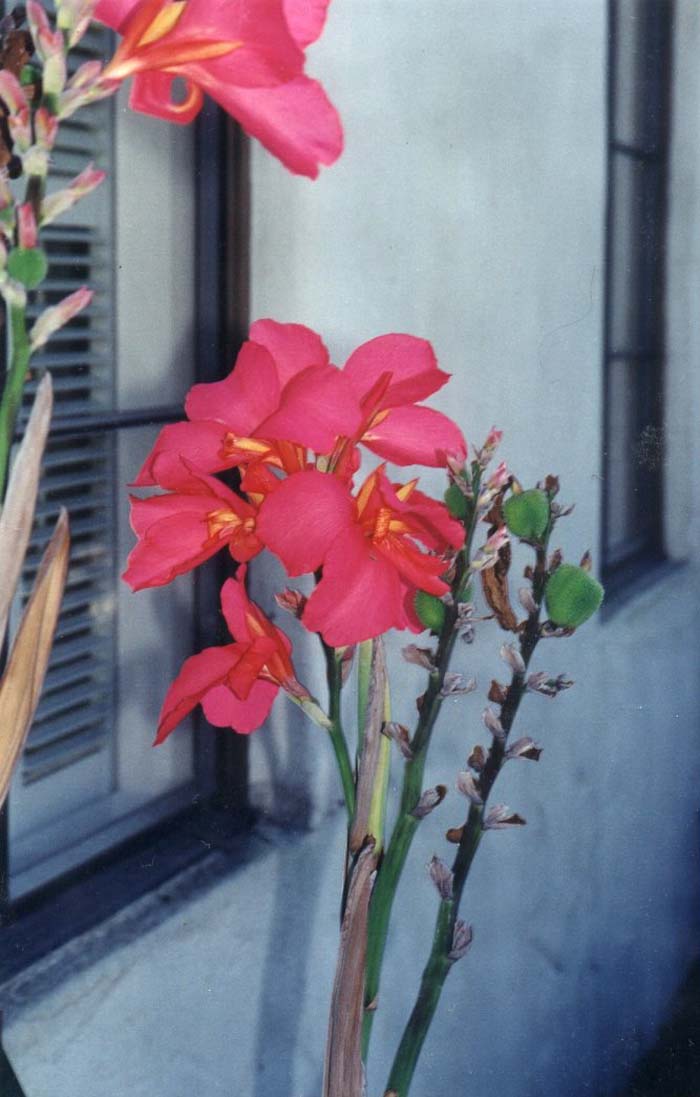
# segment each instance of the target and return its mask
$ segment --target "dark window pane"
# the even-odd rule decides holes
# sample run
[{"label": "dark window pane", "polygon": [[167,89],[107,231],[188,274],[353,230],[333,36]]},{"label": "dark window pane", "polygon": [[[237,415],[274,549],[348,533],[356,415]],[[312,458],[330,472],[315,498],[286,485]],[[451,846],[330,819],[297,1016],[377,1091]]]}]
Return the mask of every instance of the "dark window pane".
[{"label": "dark window pane", "polygon": [[611,176],[612,196],[612,212],[610,266],[609,274],[611,301],[610,324],[610,347],[612,352],[639,353],[656,353],[661,332],[659,320],[663,273],[661,201],[663,182],[659,165],[655,162],[647,163],[613,151]]}]

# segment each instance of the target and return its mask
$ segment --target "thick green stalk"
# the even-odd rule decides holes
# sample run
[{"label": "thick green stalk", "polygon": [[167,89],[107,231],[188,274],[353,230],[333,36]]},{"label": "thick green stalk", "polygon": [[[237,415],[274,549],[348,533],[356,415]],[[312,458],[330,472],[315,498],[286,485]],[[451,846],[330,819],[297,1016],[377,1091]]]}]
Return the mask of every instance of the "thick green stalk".
[{"label": "thick green stalk", "polygon": [[0,499],[4,498],[5,487],[8,473],[9,458],[31,352],[26,327],[26,310],[24,305],[10,305],[9,310],[9,319],[11,338],[10,358],[0,408]]},{"label": "thick green stalk", "polygon": [[456,958],[450,958],[461,899],[471,866],[482,837],[485,806],[505,760],[506,743],[526,688],[526,671],[539,638],[539,608],[543,597],[546,565],[546,548],[537,549],[537,560],[533,583],[533,594],[537,608],[530,616],[520,641],[520,650],[525,666],[522,672],[514,671],[501,710],[501,724],[505,734],[502,740],[494,739],[484,769],[479,778],[482,804],[471,804],[452,867],[453,878],[451,900],[441,900],[430,956],[424,970],[417,998],[396,1054],[387,1086],[387,1092],[398,1097],[407,1097],[420,1052],[435,1014],[446,978]]},{"label": "thick green stalk", "polygon": [[466,598],[470,576],[469,565],[472,542],[479,516],[476,505],[480,484],[476,474],[473,482],[474,506],[467,522],[465,546],[458,558],[456,575],[453,584],[454,602],[445,607],[445,617],[435,657],[435,669],[430,672],[428,686],[422,700],[418,722],[411,743],[412,757],[405,762],[399,813],[386,852],[378,872],[370,907],[365,985],[365,1014],[363,1024],[363,1058],[367,1058],[394,898],[420,818],[414,812],[422,793],[424,773],[432,733],[442,705],[442,689],[458,634],[457,621],[460,602]]},{"label": "thick green stalk", "polygon": [[335,648],[323,643],[329,696],[329,713],[331,724],[329,734],[336,758],[345,800],[349,823],[351,823],[355,812],[355,785],[353,769],[342,724],[341,703],[342,681],[342,662]]}]

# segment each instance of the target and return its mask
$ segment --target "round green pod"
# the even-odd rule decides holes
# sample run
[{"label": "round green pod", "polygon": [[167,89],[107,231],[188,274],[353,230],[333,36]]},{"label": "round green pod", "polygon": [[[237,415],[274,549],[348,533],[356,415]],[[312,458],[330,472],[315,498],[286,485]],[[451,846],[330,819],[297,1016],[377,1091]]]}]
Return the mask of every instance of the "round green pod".
[{"label": "round green pod", "polygon": [[418,589],[414,598],[414,605],[418,618],[424,626],[434,632],[439,633],[443,625],[445,617],[445,607],[439,598]]},{"label": "round green pod", "polygon": [[45,254],[40,248],[15,248],[9,252],[7,260],[7,270],[10,276],[30,290],[34,289],[45,279],[48,269],[48,262]]},{"label": "round green pod", "polygon": [[454,483],[449,486],[444,495],[444,499],[451,516],[459,520],[464,520],[467,515],[467,499],[457,484]]},{"label": "round green pod", "polygon": [[569,564],[562,564],[549,578],[545,587],[545,603],[550,620],[557,626],[565,628],[577,628],[592,616],[598,609],[603,601],[604,593],[602,585],[586,571],[580,567]]},{"label": "round green pod", "polygon": [[519,538],[530,541],[539,541],[546,531],[550,518],[550,508],[549,501],[544,492],[538,489],[531,489],[526,491],[510,495],[504,504],[503,511],[506,524],[510,532]]}]

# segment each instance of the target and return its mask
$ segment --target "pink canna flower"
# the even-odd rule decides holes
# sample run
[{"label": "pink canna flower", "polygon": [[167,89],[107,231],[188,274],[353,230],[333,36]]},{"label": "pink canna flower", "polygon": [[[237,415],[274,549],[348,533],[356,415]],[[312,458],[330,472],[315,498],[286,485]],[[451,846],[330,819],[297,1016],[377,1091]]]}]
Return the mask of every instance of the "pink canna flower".
[{"label": "pink canna flower", "polygon": [[381,457],[399,465],[417,464],[443,468],[452,459],[462,465],[466,459],[467,447],[462,433],[453,421],[435,409],[415,405],[420,401],[433,394],[447,382],[450,375],[440,370],[431,344],[425,340],[402,334],[387,334],[373,339],[359,347],[346,362],[343,373],[351,383],[362,407],[363,421],[360,432],[352,439],[341,440],[332,461],[336,467],[349,459],[350,443],[361,442],[369,449]]},{"label": "pink canna flower", "polygon": [[[167,120],[184,123],[191,121],[200,109],[206,91],[249,132],[293,172],[316,178],[320,164],[333,164],[342,150],[342,130],[337,114],[319,83],[304,75],[304,49],[321,34],[329,0],[179,0],[99,0],[94,17],[124,36],[103,77],[108,83],[134,76],[131,107]],[[172,98],[175,77],[185,81],[187,94],[181,103]]]},{"label": "pink canna flower", "polygon": [[305,468],[307,447],[320,455],[331,452],[339,435],[354,433],[361,424],[361,412],[350,383],[329,361],[328,352],[318,336],[303,326],[263,320],[254,324],[229,376],[221,382],[196,385],[189,392],[185,406],[189,421],[164,427],[134,484],[177,489],[183,480],[182,457],[207,473],[260,463],[287,473]]},{"label": "pink canna flower", "polygon": [[416,490],[416,480],[404,485],[391,485],[382,466],[369,475],[355,499],[340,479],[310,469],[290,476],[263,502],[258,521],[258,534],[266,545],[279,556],[291,576],[322,569],[322,578],[305,606],[302,621],[310,630],[320,632],[330,646],[343,646],[376,636],[391,628],[421,630],[411,606],[416,589],[440,596],[448,591],[448,585],[441,577],[448,567],[444,556],[462,546],[465,532],[461,524],[450,517],[447,508]]},{"label": "pink canna flower", "polygon": [[183,486],[179,492],[157,495],[144,499],[131,496],[131,521],[133,529],[139,539],[129,558],[123,578],[134,590],[163,585],[200,564],[226,545],[234,559],[240,562],[248,561],[261,550],[262,545],[255,532],[256,509],[217,479],[198,472],[185,461],[183,473]]},{"label": "pink canna flower", "polygon": [[291,659],[291,644],[283,631],[275,626],[247,596],[245,589],[246,567],[239,568],[236,579],[227,580],[221,591],[222,610],[233,639],[233,644],[209,648],[185,661],[178,676],[169,689],[162,707],[155,743],[162,743],[172,731],[199,703],[208,721],[216,727],[229,727],[245,735],[259,728],[267,717],[280,687],[299,700],[310,696],[296,679]]}]

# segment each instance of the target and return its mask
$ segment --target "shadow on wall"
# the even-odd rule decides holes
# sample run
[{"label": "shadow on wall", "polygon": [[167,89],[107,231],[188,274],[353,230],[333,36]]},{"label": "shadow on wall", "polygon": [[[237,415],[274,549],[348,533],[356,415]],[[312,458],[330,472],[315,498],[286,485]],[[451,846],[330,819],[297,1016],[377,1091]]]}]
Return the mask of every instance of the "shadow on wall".
[{"label": "shadow on wall", "polygon": [[700,962],[696,962],[673,1002],[671,1019],[661,1030],[656,1045],[638,1064],[628,1088],[619,1093],[617,1097],[697,1097],[700,1093]]}]

